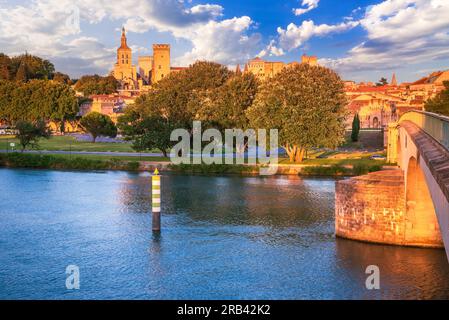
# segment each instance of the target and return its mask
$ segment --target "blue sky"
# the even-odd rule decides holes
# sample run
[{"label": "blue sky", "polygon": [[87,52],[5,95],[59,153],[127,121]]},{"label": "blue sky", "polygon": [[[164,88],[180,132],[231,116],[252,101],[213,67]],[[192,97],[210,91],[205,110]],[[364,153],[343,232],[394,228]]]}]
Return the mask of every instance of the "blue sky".
[{"label": "blue sky", "polygon": [[249,59],[259,55],[267,60],[288,62],[298,60],[303,53],[318,56],[321,64],[334,68],[345,79],[360,81],[375,81],[383,76],[390,78],[395,71],[400,81],[413,81],[435,70],[449,69],[449,0],[284,0],[190,0],[95,0],[0,0],[0,51],[12,55],[27,51],[47,58],[54,62],[58,70],[68,73],[73,77],[91,73],[107,74],[112,68],[122,25],[128,29],[128,42],[134,50],[134,57],[151,54],[151,43],[170,43],[172,47],[172,62],[174,66],[187,65],[197,60],[211,60],[231,66],[244,63]]}]

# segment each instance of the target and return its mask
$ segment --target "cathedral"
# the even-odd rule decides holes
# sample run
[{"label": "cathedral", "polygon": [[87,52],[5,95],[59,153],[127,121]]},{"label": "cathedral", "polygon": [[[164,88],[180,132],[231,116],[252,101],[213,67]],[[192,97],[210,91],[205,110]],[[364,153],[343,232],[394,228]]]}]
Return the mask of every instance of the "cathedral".
[{"label": "cathedral", "polygon": [[130,92],[137,92],[144,91],[171,73],[183,69],[179,67],[171,67],[170,56],[170,44],[153,44],[153,56],[142,56],[138,57],[138,64],[136,67],[132,62],[132,50],[127,43],[125,28],[122,28],[121,43],[120,47],[117,50],[117,59],[112,74],[120,83],[121,87],[121,91]]}]

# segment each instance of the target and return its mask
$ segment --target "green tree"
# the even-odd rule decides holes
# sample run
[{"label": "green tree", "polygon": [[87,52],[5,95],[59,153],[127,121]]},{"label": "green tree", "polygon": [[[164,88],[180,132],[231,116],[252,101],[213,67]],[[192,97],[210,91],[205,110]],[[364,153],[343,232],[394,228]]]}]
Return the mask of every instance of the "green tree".
[{"label": "green tree", "polygon": [[226,67],[216,63],[200,61],[187,68],[172,74],[158,82],[150,92],[136,100],[136,109],[141,116],[141,119],[154,116],[162,116],[171,123],[189,129],[193,120],[197,119],[200,112],[201,105],[197,104],[199,97],[204,96],[206,92],[209,92],[223,85],[232,76],[232,72],[227,69]]},{"label": "green tree", "polygon": [[445,88],[433,98],[426,101],[425,106],[425,110],[431,112],[444,115],[449,116],[449,81],[444,81],[443,84]]},{"label": "green tree", "polygon": [[352,128],[351,139],[353,142],[357,142],[359,139],[360,125],[360,121],[358,113],[357,112],[354,116],[352,124]]},{"label": "green tree", "polygon": [[117,134],[117,128],[109,116],[96,112],[92,112],[80,119],[80,124],[86,132],[91,133],[93,143],[95,143],[98,136],[106,136],[114,138]]},{"label": "green tree", "polygon": [[347,102],[342,81],[338,75],[333,71],[324,67],[301,64],[284,69],[271,79],[262,83],[257,93],[254,103],[246,112],[252,127],[264,129],[279,129],[279,141],[289,156],[290,161],[301,163],[307,149],[315,147],[322,147],[335,148],[344,141],[346,111],[345,107]]},{"label": "green tree", "polygon": [[159,149],[166,158],[167,156],[167,152],[176,142],[170,141],[170,134],[177,127],[165,118],[158,116],[151,116],[140,119],[137,113],[132,110],[128,110],[123,116],[119,117],[118,126],[121,131],[126,138],[126,140],[133,141],[133,149],[140,151]]},{"label": "green tree", "polygon": [[36,56],[31,55],[27,53],[22,55],[16,56],[11,58],[10,70],[11,72],[11,77],[20,81],[31,79],[40,79],[44,80],[52,78],[55,70],[54,65],[49,61]]},{"label": "green tree", "polygon": [[383,77],[379,80],[380,81],[376,83],[376,86],[383,86],[388,85],[388,80],[384,77]]},{"label": "green tree", "polygon": [[20,120],[33,122],[38,120],[51,121],[57,122],[74,118],[78,112],[79,109],[75,92],[68,85],[52,81],[38,80],[31,80],[24,83],[18,82],[0,81],[0,118],[10,123],[14,123]]},{"label": "green tree", "polygon": [[200,107],[197,113],[197,119],[203,121],[210,122],[221,129],[232,128],[246,129],[250,125],[245,111],[252,105],[257,93],[259,82],[252,73],[240,74],[230,77],[228,81],[221,86],[209,92],[200,99],[200,101],[195,101]]},{"label": "green tree", "polygon": [[94,94],[110,94],[116,92],[118,88],[119,84],[117,80],[112,76],[102,77],[98,75],[87,75],[80,78],[75,84],[75,90],[83,93],[83,95],[87,97]]},{"label": "green tree", "polygon": [[17,134],[16,135],[22,148],[22,153],[29,145],[33,148],[37,148],[38,146],[39,139],[44,138],[48,139],[50,137],[51,133],[47,127],[44,121],[39,121],[35,123],[24,121],[19,121],[16,125]]},{"label": "green tree", "polygon": [[72,83],[72,82],[69,76],[66,74],[59,72],[55,72],[52,80],[65,84],[71,85]]}]

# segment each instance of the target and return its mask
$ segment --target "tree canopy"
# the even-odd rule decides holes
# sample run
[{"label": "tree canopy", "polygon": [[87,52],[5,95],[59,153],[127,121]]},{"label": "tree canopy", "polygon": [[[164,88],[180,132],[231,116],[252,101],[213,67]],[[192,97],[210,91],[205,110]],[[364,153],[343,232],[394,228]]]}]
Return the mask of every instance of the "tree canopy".
[{"label": "tree canopy", "polygon": [[431,112],[444,115],[449,116],[449,81],[444,81],[443,83],[445,87],[446,88],[439,93],[438,93],[436,97],[433,98],[428,100],[425,104],[425,110]]},{"label": "tree canopy", "polygon": [[27,53],[12,57],[10,57],[0,52],[0,80],[8,80],[27,81],[33,79],[52,79],[55,71],[55,67],[50,61]]},{"label": "tree canopy", "polygon": [[93,142],[96,142],[97,137],[102,136],[106,136],[114,138],[117,134],[117,128],[109,116],[96,112],[91,112],[85,116],[80,120],[80,124],[86,132],[90,133],[92,137]]},{"label": "tree canopy", "polygon": [[268,81],[263,82],[258,91],[255,100],[246,113],[250,121],[250,125],[255,128],[266,129],[279,129],[279,140],[288,154],[291,161],[301,162],[307,149],[315,147],[323,147],[336,148],[344,139],[346,111],[345,107],[347,103],[343,83],[338,75],[333,71],[324,67],[302,64],[284,69]]},{"label": "tree canopy", "polygon": [[384,77],[383,77],[379,80],[380,81],[376,83],[376,86],[383,86],[388,85],[388,80]]},{"label": "tree canopy", "polygon": [[27,121],[34,122],[40,120],[57,122],[69,119],[75,117],[79,110],[78,101],[73,90],[67,85],[59,82],[40,80],[32,80],[25,83],[15,82],[0,80],[0,119],[12,124],[21,121]]},{"label": "tree canopy", "polygon": [[80,78],[75,84],[75,90],[82,92],[85,97],[95,94],[110,94],[116,92],[118,88],[119,84],[117,80],[112,76],[108,76],[104,77],[97,75],[87,75]]},{"label": "tree canopy", "polygon": [[199,107],[197,98],[221,86],[231,77],[232,73],[225,66],[211,62],[199,61],[187,68],[175,73],[172,73],[167,77],[157,83],[149,93],[137,99],[135,105],[135,110],[144,117],[157,115],[163,117],[173,123],[177,123],[182,127],[189,127],[196,118],[199,111]]}]

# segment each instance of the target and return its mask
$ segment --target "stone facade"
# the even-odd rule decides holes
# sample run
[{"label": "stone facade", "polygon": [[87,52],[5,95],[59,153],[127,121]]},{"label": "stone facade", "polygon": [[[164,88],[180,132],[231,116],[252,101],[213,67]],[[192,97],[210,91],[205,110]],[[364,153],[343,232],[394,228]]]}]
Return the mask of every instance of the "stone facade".
[{"label": "stone facade", "polygon": [[121,44],[117,51],[117,60],[111,73],[120,83],[120,91],[122,95],[130,93],[133,95],[138,95],[139,93],[148,91],[151,87],[151,86],[170,74],[172,72],[177,72],[185,68],[182,67],[171,67],[170,46],[169,44],[153,44],[153,56],[142,56],[138,57],[138,66],[132,65],[132,50],[127,44],[127,39],[125,30],[123,27],[121,38]]},{"label": "stone facade", "polygon": [[[243,72],[250,72],[260,79],[265,80],[273,77],[282,70],[287,67],[297,65],[300,63],[296,62],[287,63],[276,61],[277,62],[263,60],[259,57],[249,60],[245,67]],[[308,65],[314,66],[318,65],[317,58],[316,56],[311,56],[303,55],[301,58],[301,63],[310,64]]]},{"label": "stone facade", "polygon": [[400,245],[430,247],[443,247],[436,217],[425,222],[427,226],[433,225],[433,230],[426,238],[413,236],[421,230],[413,222],[407,211],[404,178],[403,170],[385,170],[362,176],[336,182],[336,204],[335,221],[336,235],[344,238],[377,243]]}]

